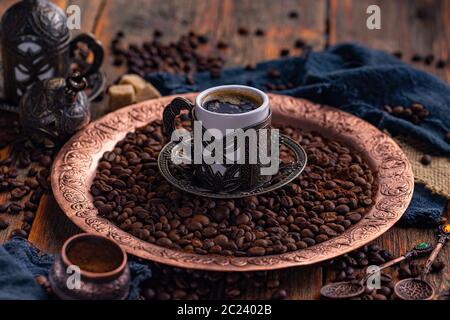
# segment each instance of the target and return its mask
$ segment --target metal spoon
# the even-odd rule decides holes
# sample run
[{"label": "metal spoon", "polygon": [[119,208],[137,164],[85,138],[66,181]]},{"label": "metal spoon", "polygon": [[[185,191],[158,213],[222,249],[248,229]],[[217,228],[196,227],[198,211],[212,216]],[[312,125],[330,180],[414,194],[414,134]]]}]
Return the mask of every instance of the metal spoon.
[{"label": "metal spoon", "polygon": [[[365,284],[368,278],[376,272],[373,272],[368,274],[359,281],[349,281],[333,283],[323,286],[320,291],[321,296],[330,299],[347,299],[359,296],[364,292],[366,288]],[[431,245],[425,242],[416,245],[414,248],[403,255],[385,263],[380,266],[377,272],[385,269],[401,262],[407,259],[411,258],[415,258],[425,254],[431,252],[432,248]]]},{"label": "metal spoon", "polygon": [[394,291],[398,298],[405,300],[432,300],[435,295],[435,289],[429,282],[425,280],[431,269],[433,263],[442,249],[446,243],[450,238],[450,224],[446,224],[439,228],[439,236],[438,243],[435,248],[430,255],[420,276],[415,278],[410,278],[399,281],[394,287]]}]

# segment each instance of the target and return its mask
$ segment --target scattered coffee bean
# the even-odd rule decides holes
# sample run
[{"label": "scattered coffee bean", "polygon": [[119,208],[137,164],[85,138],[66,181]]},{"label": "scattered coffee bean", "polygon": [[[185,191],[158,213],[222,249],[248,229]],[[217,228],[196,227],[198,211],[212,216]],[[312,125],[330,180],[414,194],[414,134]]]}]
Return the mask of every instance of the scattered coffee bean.
[{"label": "scattered coffee bean", "polygon": [[161,30],[157,29],[155,29],[153,33],[153,36],[156,38],[161,38],[163,36],[163,32]]},{"label": "scattered coffee bean", "polygon": [[0,217],[0,230],[3,230],[9,227],[9,223],[5,217],[1,216]]},{"label": "scattered coffee bean", "polygon": [[265,31],[262,29],[259,28],[255,30],[255,35],[259,37],[265,36]]},{"label": "scattered coffee bean", "polygon": [[440,59],[440,61],[439,59],[436,63],[436,68],[441,69],[445,68],[447,64],[445,60]]},{"label": "scattered coffee bean", "polygon": [[272,296],[272,300],[282,300],[287,299],[288,295],[286,291],[287,290],[282,289],[278,289],[280,290],[275,291]]},{"label": "scattered coffee bean", "polygon": [[238,30],[238,34],[242,36],[247,36],[249,33],[248,29],[244,27],[239,27]]},{"label": "scattered coffee bean", "polygon": [[421,159],[421,163],[425,166],[426,166],[430,165],[432,161],[432,157],[430,155],[426,154],[424,155],[423,155]]},{"label": "scattered coffee bean", "polygon": [[228,44],[227,43],[223,41],[219,41],[217,44],[217,48],[220,49],[226,49],[228,48]]},{"label": "scattered coffee bean", "polygon": [[293,19],[297,19],[298,17],[298,12],[296,11],[290,11],[288,15],[289,17],[289,18]]},{"label": "scattered coffee bean", "polygon": [[414,62],[419,62],[423,60],[423,57],[422,56],[418,54],[414,54],[411,58],[411,61]]},{"label": "scattered coffee bean", "polygon": [[[163,33],[159,30],[155,30],[153,41],[145,41],[139,45],[135,44],[129,44],[128,47],[124,44],[124,37],[117,37],[112,40],[111,45],[113,56],[112,61],[114,65],[118,66],[126,63],[128,69],[128,73],[133,73],[145,78],[146,73],[163,72],[187,74],[198,72],[209,71],[213,77],[218,77],[225,62],[223,58],[217,55],[212,55],[205,56],[198,51],[198,46],[208,44],[208,38],[204,35],[198,35],[193,32],[183,35],[175,42],[168,44],[164,44],[160,39]],[[227,45],[220,41],[217,45],[219,49],[225,49]]]},{"label": "scattered coffee bean", "polygon": [[280,52],[280,57],[284,57],[289,56],[290,52],[289,49],[281,49]]},{"label": "scattered coffee bean", "polygon": [[438,273],[442,271],[445,267],[446,266],[444,262],[441,260],[438,259],[433,262],[431,272],[434,273]]},{"label": "scattered coffee bean", "polygon": [[28,233],[25,231],[21,229],[14,229],[11,233],[11,235],[9,236],[14,237],[26,238],[28,237]]},{"label": "scattered coffee bean", "polygon": [[276,69],[275,69],[272,68],[267,70],[267,76],[272,79],[275,79],[280,77],[280,71]]},{"label": "scattered coffee bean", "polygon": [[405,119],[417,125],[418,125],[430,115],[429,111],[422,105],[418,103],[413,103],[410,108],[406,108],[403,106],[397,106],[393,108],[387,105],[383,106],[383,110],[397,117]]},{"label": "scattered coffee bean", "polygon": [[424,59],[424,63],[427,65],[430,65],[434,60],[434,56],[433,54],[429,54],[427,55],[426,55]]},{"label": "scattered coffee bean", "polygon": [[446,142],[450,144],[450,132],[448,132],[445,136],[445,138]]},{"label": "scattered coffee bean", "polygon": [[399,59],[402,59],[403,55],[403,53],[401,51],[397,51],[393,53],[394,56]]},{"label": "scattered coffee bean", "polygon": [[302,39],[297,39],[294,44],[295,48],[302,49],[306,47],[306,41]]}]

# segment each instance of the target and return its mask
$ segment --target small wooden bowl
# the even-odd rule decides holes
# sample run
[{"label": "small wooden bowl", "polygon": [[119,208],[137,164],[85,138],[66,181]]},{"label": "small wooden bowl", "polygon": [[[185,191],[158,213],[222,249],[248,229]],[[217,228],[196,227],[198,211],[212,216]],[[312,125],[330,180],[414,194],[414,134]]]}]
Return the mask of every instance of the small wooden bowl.
[{"label": "small wooden bowl", "polygon": [[64,300],[121,300],[126,298],[129,292],[130,272],[127,263],[127,256],[124,250],[115,242],[103,236],[94,234],[85,233],[76,235],[68,239],[64,244],[59,255],[56,259],[53,266],[50,271],[49,278],[52,289],[58,297]]}]

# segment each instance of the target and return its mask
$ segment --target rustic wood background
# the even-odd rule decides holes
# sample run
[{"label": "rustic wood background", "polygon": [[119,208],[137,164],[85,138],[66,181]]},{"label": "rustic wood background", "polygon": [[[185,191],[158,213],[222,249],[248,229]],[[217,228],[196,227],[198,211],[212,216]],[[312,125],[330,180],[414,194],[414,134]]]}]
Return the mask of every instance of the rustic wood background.
[{"label": "rustic wood background", "polygon": [[[414,54],[432,54],[438,59],[448,60],[450,56],[450,0],[230,0],[54,0],[62,9],[74,3],[82,9],[82,32],[92,32],[102,41],[108,53],[104,66],[109,82],[113,81],[124,71],[110,65],[109,44],[118,30],[124,30],[129,42],[150,39],[155,28],[165,31],[165,40],[173,40],[190,30],[206,34],[211,38],[224,40],[230,44],[228,56],[229,66],[247,64],[277,58],[281,49],[292,47],[295,39],[303,38],[317,50],[344,41],[354,41],[390,52],[402,51],[405,62]],[[50,252],[57,252],[66,238],[80,231],[62,213],[50,195],[43,198],[29,238],[40,249]],[[319,295],[319,290],[325,280],[331,276],[320,265],[307,268],[282,270],[281,281],[288,290],[291,299],[316,299]],[[394,227],[376,241],[396,255],[402,254],[419,241],[435,241],[433,230],[409,229]],[[439,292],[448,292],[450,288],[450,250],[448,246],[441,256],[447,263],[446,269],[438,275],[432,275],[431,280]],[[372,4],[380,5],[382,12],[382,30],[368,30],[366,26],[366,8]],[[433,65],[428,66],[418,63],[416,67],[435,74],[446,81],[450,81],[450,68],[437,70]],[[10,228],[0,232],[0,243],[7,240],[11,231],[20,227],[22,216],[10,216]],[[265,37],[242,37],[237,34],[237,27],[245,27],[252,31],[261,27],[267,32]],[[16,0],[2,0],[0,4],[0,16],[12,4]],[[257,291],[245,292],[245,298],[266,298]],[[105,103],[95,105],[95,113],[97,117],[105,112]],[[289,11],[298,11],[299,19],[288,19]],[[0,150],[0,158],[5,156],[7,150]],[[0,193],[0,202],[7,200]]]}]

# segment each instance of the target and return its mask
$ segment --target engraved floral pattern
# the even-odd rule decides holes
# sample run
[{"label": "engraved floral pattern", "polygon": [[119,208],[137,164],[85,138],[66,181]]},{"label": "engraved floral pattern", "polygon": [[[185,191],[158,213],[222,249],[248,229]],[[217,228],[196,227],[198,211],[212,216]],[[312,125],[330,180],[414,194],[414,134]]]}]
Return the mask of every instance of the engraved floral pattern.
[{"label": "engraved floral pattern", "polygon": [[[377,238],[395,224],[401,217],[411,200],[414,184],[414,179],[410,164],[401,150],[392,139],[361,119],[334,108],[314,104],[308,101],[277,95],[270,95],[275,125],[278,119],[289,119],[292,126],[304,126],[321,132],[324,136],[332,135],[365,154],[373,170],[378,173],[377,183],[378,189],[374,205],[357,225],[337,237],[303,250],[277,255],[258,257],[229,257],[213,255],[199,255],[182,252],[156,246],[136,238],[120,229],[107,220],[98,216],[89,192],[90,182],[95,173],[97,162],[104,152],[112,149],[117,141],[121,140],[127,133],[155,119],[161,119],[162,110],[174,97],[167,97],[131,106],[112,113],[93,123],[74,137],[63,147],[54,163],[52,178],[52,185],[56,200],[69,218],[85,231],[100,233],[116,241],[129,253],[147,259],[180,267],[222,271],[242,271],[275,269],[312,264],[332,258],[355,249]],[[192,99],[196,96],[190,93],[186,98]]]}]

